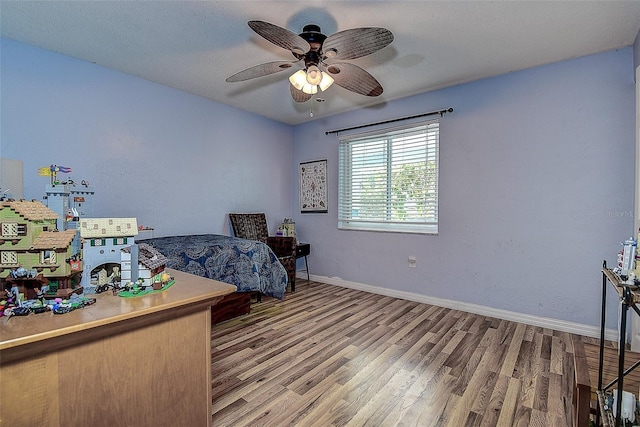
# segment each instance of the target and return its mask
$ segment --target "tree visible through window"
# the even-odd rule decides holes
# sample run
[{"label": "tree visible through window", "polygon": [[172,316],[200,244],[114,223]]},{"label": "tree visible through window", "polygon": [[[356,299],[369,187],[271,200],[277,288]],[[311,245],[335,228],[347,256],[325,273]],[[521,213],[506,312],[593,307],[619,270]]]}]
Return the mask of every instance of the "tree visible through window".
[{"label": "tree visible through window", "polygon": [[340,138],[339,165],[339,228],[381,231],[390,231],[420,233],[437,233],[438,209],[438,173],[439,127],[438,120],[429,122]]}]

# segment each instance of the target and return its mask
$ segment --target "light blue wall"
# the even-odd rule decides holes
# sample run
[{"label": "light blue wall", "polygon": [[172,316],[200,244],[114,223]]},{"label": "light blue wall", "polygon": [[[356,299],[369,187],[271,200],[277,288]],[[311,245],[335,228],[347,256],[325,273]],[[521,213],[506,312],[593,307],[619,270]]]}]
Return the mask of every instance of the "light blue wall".
[{"label": "light blue wall", "polygon": [[[633,234],[634,154],[634,91],[631,47],[522,71],[391,102],[380,108],[361,110],[298,126],[294,130],[294,162],[329,159],[329,214],[295,214],[298,236],[312,244],[311,273],[321,276],[591,325],[599,325],[600,271],[603,258],[614,264],[620,241]],[[441,120],[440,235],[408,235],[337,230],[337,162],[338,144],[336,136],[325,136],[325,131],[422,113],[449,107],[456,109]],[[417,268],[408,268],[408,256],[417,258]],[[297,201],[297,181],[293,191]]]},{"label": "light blue wall", "polygon": [[27,199],[41,199],[49,178],[37,176],[37,169],[52,163],[72,167],[71,177],[77,181],[87,179],[96,191],[94,215],[105,217],[138,217],[138,223],[155,227],[155,236],[210,232],[228,234],[229,229],[226,214],[230,211],[265,211],[273,231],[283,218],[291,216],[292,156],[292,127],[235,109],[225,105],[88,63],[6,39],[1,39],[1,111],[0,156],[24,161],[24,194]]},{"label": "light blue wall", "polygon": [[[100,216],[136,216],[141,224],[155,226],[157,235],[211,232],[228,234],[227,212],[266,210],[272,230],[285,217],[295,216],[299,238],[312,243],[311,274],[591,325],[599,324],[599,270],[603,258],[613,263],[621,241],[633,233],[634,128],[633,48],[585,57],[390,102],[379,108],[361,110],[291,127],[205,99],[80,61],[4,39],[1,43],[0,156],[24,160],[25,197],[41,199],[48,178],[36,176],[37,168],[54,163],[73,167],[73,179],[88,179],[97,191],[94,211]],[[440,235],[434,236],[337,231],[337,137],[323,134],[328,130],[420,113],[451,106],[456,110],[442,119]],[[300,162],[327,158],[329,162],[329,214],[298,214],[297,166]],[[415,270],[407,267],[409,255],[418,258]]]}]

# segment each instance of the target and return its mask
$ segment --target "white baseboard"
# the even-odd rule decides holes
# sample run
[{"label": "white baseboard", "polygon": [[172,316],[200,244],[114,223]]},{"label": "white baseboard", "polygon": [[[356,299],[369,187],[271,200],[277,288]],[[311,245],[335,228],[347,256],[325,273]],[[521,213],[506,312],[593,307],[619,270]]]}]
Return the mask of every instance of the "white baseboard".
[{"label": "white baseboard", "polygon": [[[467,312],[536,326],[600,339],[600,327],[543,317],[469,303],[433,297],[425,295],[385,288],[347,281],[339,278],[322,276],[311,274],[310,280],[346,288],[427,304],[463,311]],[[618,341],[617,329],[605,329],[605,340]],[[295,275],[301,279],[306,279],[306,272]]]}]

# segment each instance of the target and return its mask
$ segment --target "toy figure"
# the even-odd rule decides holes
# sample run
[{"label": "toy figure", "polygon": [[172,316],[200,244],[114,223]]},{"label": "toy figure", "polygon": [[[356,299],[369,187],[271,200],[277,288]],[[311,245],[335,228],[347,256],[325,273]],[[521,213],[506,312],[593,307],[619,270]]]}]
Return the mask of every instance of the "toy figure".
[{"label": "toy figure", "polygon": [[13,285],[8,292],[11,296],[7,300],[12,301],[15,306],[21,306],[20,294],[19,289],[17,285]]},{"label": "toy figure", "polygon": [[109,280],[107,276],[107,272],[106,269],[102,268],[98,273],[98,275],[97,284],[100,286],[109,283]]},{"label": "toy figure", "polygon": [[27,271],[24,267],[20,266],[16,268],[11,270],[9,274],[10,274],[11,278],[17,279],[20,278],[29,278],[31,273],[31,272]]}]

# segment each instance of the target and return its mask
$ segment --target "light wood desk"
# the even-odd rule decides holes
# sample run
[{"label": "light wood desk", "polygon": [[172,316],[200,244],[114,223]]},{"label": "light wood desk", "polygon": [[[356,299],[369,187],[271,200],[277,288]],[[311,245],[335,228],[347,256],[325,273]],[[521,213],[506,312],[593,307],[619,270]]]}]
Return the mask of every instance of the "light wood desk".
[{"label": "light wood desk", "polygon": [[225,295],[236,291],[235,286],[173,270],[168,270],[177,282],[166,291],[134,298],[121,298],[108,293],[98,295],[96,304],[60,316],[49,312],[22,317],[0,318],[0,426],[173,426],[177,425],[206,426],[211,425],[211,308]]}]

